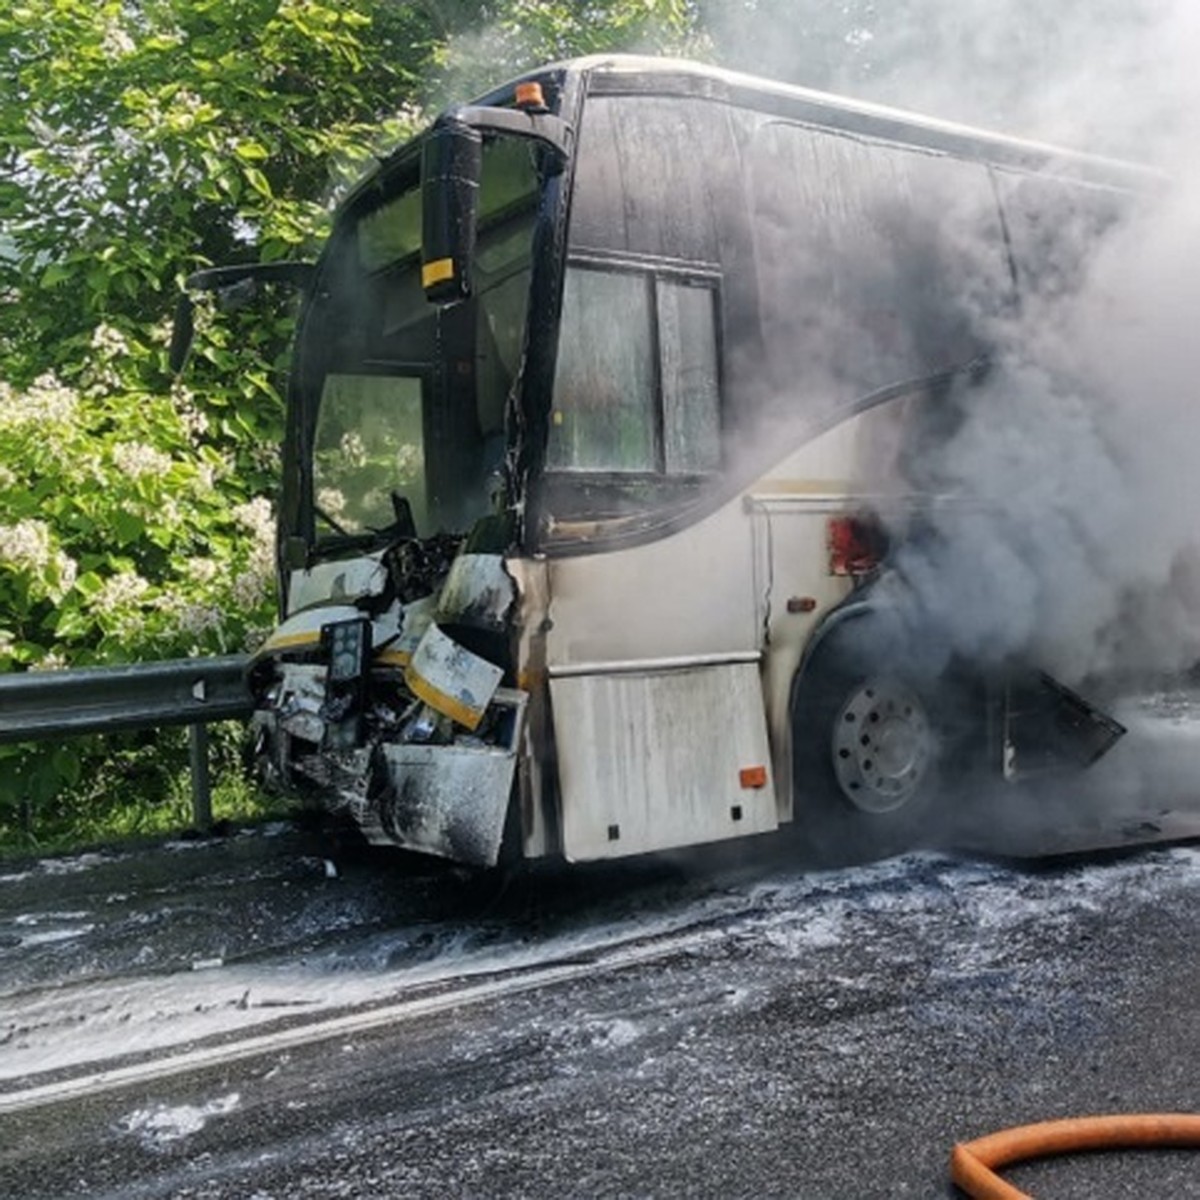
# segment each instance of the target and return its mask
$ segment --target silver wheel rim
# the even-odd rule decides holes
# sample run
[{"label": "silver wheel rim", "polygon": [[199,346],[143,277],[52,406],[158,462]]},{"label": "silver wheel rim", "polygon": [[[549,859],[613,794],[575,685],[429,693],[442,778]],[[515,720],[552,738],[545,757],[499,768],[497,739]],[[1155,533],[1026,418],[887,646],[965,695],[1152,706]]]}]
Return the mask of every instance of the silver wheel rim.
[{"label": "silver wheel rim", "polygon": [[894,679],[870,678],[852,692],[836,717],[832,740],[833,767],[843,796],[856,808],[872,814],[890,813],[904,806],[927,780],[934,758],[933,735],[924,705],[908,687]]}]

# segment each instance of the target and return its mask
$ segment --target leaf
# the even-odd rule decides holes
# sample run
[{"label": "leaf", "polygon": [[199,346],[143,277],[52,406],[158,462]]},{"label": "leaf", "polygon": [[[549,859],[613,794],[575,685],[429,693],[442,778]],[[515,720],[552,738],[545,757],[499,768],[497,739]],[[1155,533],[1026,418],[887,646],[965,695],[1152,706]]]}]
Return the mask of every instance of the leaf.
[{"label": "leaf", "polygon": [[141,517],[123,510],[116,513],[113,520],[113,528],[117,543],[121,546],[127,546],[137,541],[145,531],[145,522]]},{"label": "leaf", "polygon": [[54,634],[56,639],[61,642],[72,642],[81,639],[92,632],[94,623],[77,610],[63,610],[54,625]]},{"label": "leaf", "polygon": [[272,199],[273,195],[270,183],[261,170],[251,166],[245,166],[243,170],[243,175],[252,188],[265,198]]},{"label": "leaf", "polygon": [[269,158],[269,151],[258,142],[251,140],[244,140],[234,145],[234,153],[245,162],[263,161]]},{"label": "leaf", "polygon": [[40,286],[47,289],[54,288],[58,284],[71,277],[72,272],[61,263],[51,263],[43,272],[40,281]]}]

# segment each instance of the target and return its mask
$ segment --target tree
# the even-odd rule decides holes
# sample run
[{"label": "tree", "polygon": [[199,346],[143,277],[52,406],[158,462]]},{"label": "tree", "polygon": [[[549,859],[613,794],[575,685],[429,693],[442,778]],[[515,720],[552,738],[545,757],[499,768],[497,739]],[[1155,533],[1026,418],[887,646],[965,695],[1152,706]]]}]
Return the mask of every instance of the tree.
[{"label": "tree", "polygon": [[[396,136],[412,123],[418,69],[434,50],[435,30],[401,6],[286,0],[27,1],[0,15],[0,132],[0,256],[0,669],[35,669],[239,649],[274,616],[271,506],[281,411],[280,364],[290,326],[288,306],[269,300],[205,330],[188,384],[172,383],[166,368],[167,319],[183,275],[204,264],[301,256],[327,222],[327,198],[383,132]],[[54,748],[3,748],[0,764],[0,822],[20,804],[43,803],[80,778],[82,762],[103,752],[88,742]],[[388,52],[404,38],[406,62]],[[377,42],[368,54],[362,38],[369,30]]]},{"label": "tree", "polygon": [[[293,312],[287,296],[261,296],[236,313],[206,314],[186,382],[171,380],[166,361],[170,314],[183,277],[199,266],[311,257],[328,225],[331,202],[374,152],[389,148],[423,122],[427,104],[477,91],[542,60],[587,50],[683,45],[693,23],[682,0],[612,0],[583,6],[522,0],[510,5],[465,0],[19,0],[0,14],[0,325],[0,670],[40,669],[233,650],[249,645],[274,619],[271,497],[275,490],[283,376]],[[57,748],[0,747],[0,839],[20,807],[60,799],[67,824],[86,761],[93,794],[104,787],[105,747],[76,741]],[[166,742],[158,739],[139,761],[150,761]],[[121,789],[136,796],[141,784],[127,779]]]}]

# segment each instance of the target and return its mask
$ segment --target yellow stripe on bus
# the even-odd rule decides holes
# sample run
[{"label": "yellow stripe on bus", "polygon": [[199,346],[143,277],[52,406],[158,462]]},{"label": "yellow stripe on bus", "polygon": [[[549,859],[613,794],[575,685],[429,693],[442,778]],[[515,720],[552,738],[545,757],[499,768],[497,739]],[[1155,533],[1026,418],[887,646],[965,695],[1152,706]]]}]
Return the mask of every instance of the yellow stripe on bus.
[{"label": "yellow stripe on bus", "polygon": [[387,666],[407,667],[411,661],[411,655],[408,651],[385,650],[375,656],[374,662]]},{"label": "yellow stripe on bus", "polygon": [[269,638],[260,649],[260,653],[279,649],[318,644],[321,636],[320,631],[306,631],[283,635],[276,635]]},{"label": "yellow stripe on bus", "polygon": [[412,692],[421,700],[432,708],[471,730],[477,729],[483,715],[483,711],[470,708],[457,698],[442,691],[410,669],[405,672],[405,680]]}]

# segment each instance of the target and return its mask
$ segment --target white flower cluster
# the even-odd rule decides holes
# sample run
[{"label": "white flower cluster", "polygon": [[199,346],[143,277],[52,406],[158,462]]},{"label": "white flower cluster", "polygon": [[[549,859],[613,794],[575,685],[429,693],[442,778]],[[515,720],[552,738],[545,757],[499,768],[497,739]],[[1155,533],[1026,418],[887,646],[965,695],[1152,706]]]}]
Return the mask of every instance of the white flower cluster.
[{"label": "white flower cluster", "polygon": [[276,442],[269,443],[258,443],[249,447],[251,461],[256,469],[272,476],[278,476],[281,466],[281,458],[280,447]]},{"label": "white flower cluster", "polygon": [[256,497],[248,502],[237,506],[233,510],[234,519],[251,533],[257,542],[273,545],[274,540],[275,524],[271,502],[263,497]]},{"label": "white flower cluster", "polygon": [[5,465],[0,462],[0,491],[12,489],[16,487],[18,482],[18,478],[15,472]]},{"label": "white flower cluster", "polygon": [[209,429],[208,417],[189,400],[181,400],[177,402],[176,413],[184,432],[188,439],[194,443],[200,439]]},{"label": "white flower cluster", "polygon": [[183,633],[197,640],[210,631],[221,629],[224,614],[219,607],[187,600],[177,595],[165,595],[157,601],[157,606],[172,622],[175,632]]},{"label": "white flower cluster", "polygon": [[78,411],[78,396],[73,390],[60,383],[54,373],[47,373],[38,377],[28,389],[20,392],[6,383],[0,383],[0,428],[18,428],[25,426],[43,427],[48,424],[70,424]]},{"label": "white flower cluster", "polygon": [[93,331],[91,342],[92,353],[87,360],[81,378],[86,395],[100,396],[121,389],[122,381],[116,365],[129,356],[129,346],[123,334],[113,326],[101,322]]},{"label": "white flower cluster", "polygon": [[134,42],[127,32],[114,22],[110,21],[106,26],[101,46],[102,52],[106,58],[112,61],[133,53],[136,48]]},{"label": "white flower cluster", "polygon": [[209,418],[197,407],[194,392],[177,378],[171,385],[169,395],[184,435],[195,445],[209,429]]},{"label": "white flower cluster", "polygon": [[365,443],[360,433],[352,430],[344,434],[340,440],[339,446],[342,457],[349,466],[359,468],[365,466],[367,461],[367,453]]},{"label": "white flower cluster", "polygon": [[218,576],[220,569],[216,560],[209,557],[191,557],[183,564],[182,573],[189,583],[198,586],[205,586],[213,582]]},{"label": "white flower cluster", "polygon": [[35,573],[41,573],[45,571],[52,559],[53,553],[50,527],[43,522],[34,520],[21,520],[17,524],[0,526],[0,560]]},{"label": "white flower cluster", "polygon": [[238,574],[233,581],[232,592],[235,604],[242,610],[251,610],[257,608],[271,593],[274,581],[273,566],[265,566],[261,561],[253,560],[249,569]]},{"label": "white flower cluster", "polygon": [[77,563],[60,549],[55,547],[50,527],[43,521],[24,519],[13,525],[0,525],[0,562],[27,572],[42,583],[46,593],[54,599],[61,599],[74,585],[77,574]]},{"label": "white flower cluster", "polygon": [[150,587],[148,581],[133,571],[119,571],[106,579],[101,587],[91,599],[91,608],[98,613],[112,615],[122,610],[139,604]]},{"label": "white flower cluster", "polygon": [[189,89],[180,86],[172,98],[172,105],[179,110],[193,114],[199,111],[204,103],[201,97]]},{"label": "white flower cluster", "polygon": [[423,468],[423,456],[420,448],[408,442],[396,448],[395,455],[395,469],[398,479],[405,482],[411,482],[418,478]]},{"label": "white flower cluster", "polygon": [[94,329],[91,341],[91,348],[104,358],[113,358],[126,355],[129,351],[128,344],[123,334],[114,327],[105,323],[101,323]]},{"label": "white flower cluster", "polygon": [[336,518],[345,512],[347,502],[345,495],[340,489],[329,487],[324,487],[317,490],[317,507],[323,512]]},{"label": "white flower cluster", "polygon": [[114,465],[124,474],[132,478],[155,477],[162,478],[169,472],[173,461],[170,455],[146,444],[134,442],[121,442],[113,445],[112,454]]},{"label": "white flower cluster", "polygon": [[253,540],[247,560],[246,569],[235,577],[232,588],[234,601],[239,608],[245,610],[256,608],[269,596],[274,585],[275,548],[275,523],[270,504],[265,498],[259,497],[234,509],[235,519],[251,532]]},{"label": "white flower cluster", "polygon": [[43,671],[64,670],[68,665],[66,657],[62,653],[55,651],[49,651],[40,660],[30,665],[30,671]]}]

